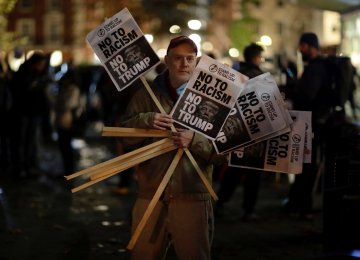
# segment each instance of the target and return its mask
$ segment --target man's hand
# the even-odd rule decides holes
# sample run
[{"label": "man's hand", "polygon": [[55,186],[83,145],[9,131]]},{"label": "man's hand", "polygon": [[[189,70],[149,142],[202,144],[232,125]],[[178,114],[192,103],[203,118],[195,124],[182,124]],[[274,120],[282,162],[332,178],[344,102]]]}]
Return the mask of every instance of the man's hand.
[{"label": "man's hand", "polygon": [[173,120],[171,116],[167,114],[157,113],[156,112],[153,123],[153,128],[161,130],[169,130],[171,127],[173,123]]},{"label": "man's hand", "polygon": [[173,133],[171,139],[173,140],[174,144],[181,148],[188,148],[191,144],[194,134],[194,132],[190,130],[182,129],[177,129],[176,128],[177,132]]}]

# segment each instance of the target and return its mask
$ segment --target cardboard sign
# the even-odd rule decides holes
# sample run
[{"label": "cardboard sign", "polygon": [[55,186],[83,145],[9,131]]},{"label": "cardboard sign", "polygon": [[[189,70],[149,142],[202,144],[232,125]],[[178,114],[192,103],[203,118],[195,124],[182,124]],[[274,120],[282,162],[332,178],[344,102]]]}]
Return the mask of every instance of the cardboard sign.
[{"label": "cardboard sign", "polygon": [[265,73],[245,82],[243,91],[240,94],[232,113],[228,118],[216,139],[213,143],[216,150],[219,154],[227,153],[233,150],[253,144],[290,131],[290,126],[292,120],[279,91],[275,81],[269,73]]},{"label": "cardboard sign", "polygon": [[239,149],[230,153],[229,162],[229,166],[262,170],[294,174],[298,174],[302,172],[302,168],[304,156],[305,138],[305,120],[306,114],[301,111],[290,111],[290,113],[295,119],[290,132],[277,136],[262,142]]},{"label": "cardboard sign", "polygon": [[136,22],[131,15],[129,11],[125,8],[104,22],[88,34],[86,39],[107,71],[118,91],[123,90],[138,78],[147,72],[155,66],[159,64],[160,60],[146,39]]},{"label": "cardboard sign", "polygon": [[243,84],[247,77],[225,65],[207,56],[203,56],[196,67],[192,76],[186,86],[184,92],[175,105],[171,114],[176,122],[204,135],[209,139],[214,140],[220,131],[222,126],[229,114],[243,88]]}]

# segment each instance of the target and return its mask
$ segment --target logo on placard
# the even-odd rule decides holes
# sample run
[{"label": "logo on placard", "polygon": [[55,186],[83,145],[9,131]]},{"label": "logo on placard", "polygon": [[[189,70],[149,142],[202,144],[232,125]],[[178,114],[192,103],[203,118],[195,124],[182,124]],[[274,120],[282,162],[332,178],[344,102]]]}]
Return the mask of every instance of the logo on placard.
[{"label": "logo on placard", "polygon": [[105,29],[102,28],[98,30],[97,34],[99,37],[103,37],[105,34],[106,33]]},{"label": "logo on placard", "polygon": [[268,101],[270,98],[270,94],[266,93],[264,93],[261,95],[261,99],[264,101]]},{"label": "logo on placard", "polygon": [[214,73],[218,70],[218,66],[215,64],[213,64],[209,66],[209,71],[213,73]]},{"label": "logo on placard", "polygon": [[292,137],[293,142],[296,143],[300,143],[301,141],[301,136],[298,134],[294,134]]}]

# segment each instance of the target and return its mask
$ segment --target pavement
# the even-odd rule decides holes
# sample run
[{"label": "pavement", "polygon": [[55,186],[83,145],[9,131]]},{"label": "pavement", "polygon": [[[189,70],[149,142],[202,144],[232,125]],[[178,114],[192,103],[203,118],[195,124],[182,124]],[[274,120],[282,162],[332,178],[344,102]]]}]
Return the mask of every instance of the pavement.
[{"label": "pavement", "polygon": [[[136,183],[132,185],[128,194],[114,194],[111,190],[116,187],[119,180],[119,174],[73,194],[70,189],[78,185],[76,181],[71,182],[64,179],[58,150],[54,143],[41,146],[41,168],[37,175],[27,178],[16,180],[0,174],[0,260],[12,260],[33,259],[42,260],[69,259],[100,259],[104,260],[121,259],[130,259],[130,254],[126,247],[130,237],[130,221],[131,209],[135,199]],[[314,193],[315,211],[311,219],[304,219],[283,213],[281,204],[289,188],[290,183],[287,174],[265,174],[262,179],[257,207],[258,219],[246,221],[241,219],[242,186],[240,185],[230,202],[226,205],[222,216],[215,219],[215,234],[212,250],[212,260],[290,260],[345,259],[343,254],[339,259],[336,255],[326,254],[323,249],[324,236],[323,231],[323,192],[319,191]],[[87,140],[78,140],[78,168],[85,168],[115,156],[111,143],[100,138],[91,138]],[[170,250],[167,259],[177,259],[174,252]],[[215,191],[219,184],[216,180],[214,185]]]}]

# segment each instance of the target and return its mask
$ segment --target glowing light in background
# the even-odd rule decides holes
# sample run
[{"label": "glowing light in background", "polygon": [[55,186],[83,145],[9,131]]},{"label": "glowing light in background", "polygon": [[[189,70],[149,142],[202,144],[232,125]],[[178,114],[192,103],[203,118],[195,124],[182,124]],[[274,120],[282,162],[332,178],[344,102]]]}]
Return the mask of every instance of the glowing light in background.
[{"label": "glowing light in background", "polygon": [[360,249],[356,249],[351,251],[351,256],[353,257],[360,258]]},{"label": "glowing light in background", "polygon": [[205,41],[204,43],[203,41],[202,48],[205,52],[212,52],[214,48],[212,43],[207,41]]},{"label": "glowing light in background", "polygon": [[45,53],[41,50],[31,50],[27,52],[26,55],[26,59],[28,59],[35,53]]},{"label": "glowing light in background", "polygon": [[63,61],[63,55],[61,51],[59,50],[57,50],[53,52],[52,53],[50,57],[50,66],[55,67],[60,66]]},{"label": "glowing light in background", "polygon": [[95,206],[94,209],[94,210],[99,211],[108,211],[109,209],[110,208],[106,205],[97,205],[99,206]]},{"label": "glowing light in background", "polygon": [[196,45],[198,49],[198,56],[201,56],[201,43],[202,39],[200,35],[198,34],[193,34],[189,35],[189,38],[193,40]]},{"label": "glowing light in background", "polygon": [[101,62],[97,55],[94,53],[93,54],[93,60],[94,64],[101,64]]},{"label": "glowing light in background", "polygon": [[266,35],[264,35],[260,37],[260,42],[265,46],[270,46],[272,44],[272,40],[270,36]]},{"label": "glowing light in background", "polygon": [[21,64],[25,61],[25,56],[23,52],[20,56],[19,56],[15,54],[15,51],[11,51],[8,56],[8,60],[11,70],[16,71],[18,70]]},{"label": "glowing light in background", "polygon": [[189,20],[188,23],[187,22],[189,28],[193,30],[200,30],[202,26],[202,23],[198,20]]},{"label": "glowing light in background", "polygon": [[351,60],[352,64],[356,67],[360,65],[360,54],[358,53],[352,53],[351,56]]},{"label": "glowing light in background", "polygon": [[157,55],[161,58],[164,58],[166,54],[167,50],[165,49],[160,49],[157,51]]},{"label": "glowing light in background", "polygon": [[240,56],[240,53],[238,49],[234,48],[230,48],[228,52],[230,56],[231,57],[236,58]]},{"label": "glowing light in background", "polygon": [[170,33],[177,34],[175,33],[180,33],[181,31],[181,30],[180,26],[176,25],[172,25],[169,29]]},{"label": "glowing light in background", "polygon": [[145,34],[145,37],[146,39],[150,44],[153,43],[154,38],[152,34]]}]

